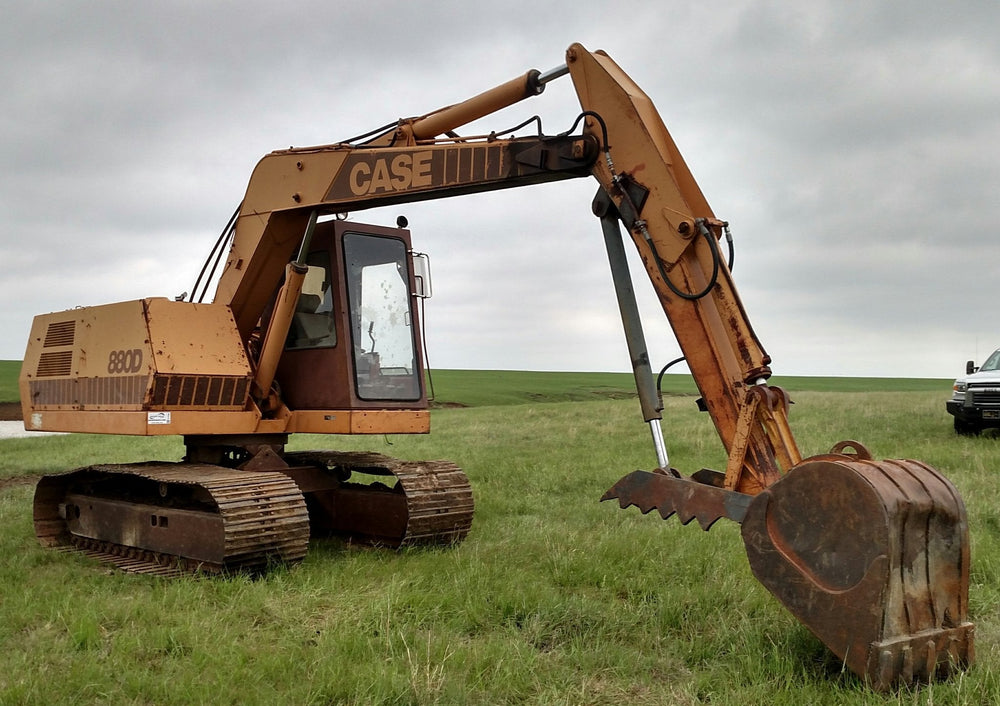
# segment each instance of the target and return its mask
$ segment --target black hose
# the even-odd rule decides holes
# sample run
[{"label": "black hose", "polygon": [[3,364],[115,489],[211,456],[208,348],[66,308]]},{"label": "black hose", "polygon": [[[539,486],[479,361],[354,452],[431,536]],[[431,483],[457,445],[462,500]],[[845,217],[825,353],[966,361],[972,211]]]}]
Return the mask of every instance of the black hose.
[{"label": "black hose", "polygon": [[735,252],[733,239],[729,228],[728,221],[723,226],[728,246],[728,262],[727,266],[731,274],[733,270],[733,266],[735,258]]},{"label": "black hose", "polygon": [[656,384],[657,393],[662,397],[661,387],[661,383],[664,375],[669,368],[687,359],[683,355],[667,363],[660,371],[657,377]]},{"label": "black hose", "polygon": [[398,126],[398,121],[384,125],[361,135],[356,136],[342,142],[342,144],[352,144],[364,139],[378,137],[389,132]]},{"label": "black hose", "polygon": [[436,395],[434,387],[432,369],[429,358],[427,339],[426,306],[426,298],[421,296],[420,301],[421,313],[420,311],[421,334],[425,366],[425,371],[429,390],[428,401],[431,402],[436,399]]},{"label": "black hose", "polygon": [[208,268],[214,257],[214,261],[211,272],[205,281],[201,296],[196,301],[202,302],[207,291],[207,288],[215,272],[222,255],[225,249],[225,244],[231,237],[234,229],[235,223],[242,206],[242,201],[234,211],[231,217],[218,238],[208,256],[197,278],[191,293],[191,301],[195,301],[197,291]]},{"label": "black hose", "polygon": [[494,132],[492,136],[497,136],[516,133],[515,132],[532,123],[536,123],[536,135],[540,137],[544,136],[541,119],[537,114],[519,124],[514,127],[504,130]]},{"label": "black hose", "polygon": [[708,229],[701,225],[699,234],[707,240],[712,256],[712,274],[708,283],[702,291],[695,293],[683,292],[670,280],[665,270],[661,259],[651,238],[647,237],[646,239],[651,249],[659,274],[672,293],[683,299],[691,301],[700,299],[709,294],[716,284],[718,280],[720,257],[715,240]]},{"label": "black hose", "polygon": [[595,119],[601,127],[603,150],[607,156],[610,165],[610,148],[608,142],[608,131],[606,123],[601,115],[593,111],[582,111],[578,116],[570,128],[562,133],[558,133],[557,137],[564,137],[572,133],[576,128],[580,121],[586,117],[591,117]]}]

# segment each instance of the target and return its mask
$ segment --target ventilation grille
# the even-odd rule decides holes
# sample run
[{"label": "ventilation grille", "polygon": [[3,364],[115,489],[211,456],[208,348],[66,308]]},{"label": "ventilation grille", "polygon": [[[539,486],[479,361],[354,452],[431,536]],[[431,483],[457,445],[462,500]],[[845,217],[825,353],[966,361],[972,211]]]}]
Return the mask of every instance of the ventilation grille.
[{"label": "ventilation grille", "polygon": [[[247,399],[250,383],[250,377],[161,375],[155,376],[152,388],[152,399],[147,398],[150,391],[150,377],[145,375],[123,375],[95,378],[39,379],[31,381],[30,387],[34,408],[50,408],[144,410],[197,409],[216,411],[242,410]],[[45,355],[62,355],[54,353]]]},{"label": "ventilation grille", "polygon": [[75,337],[75,320],[68,321],[49,323],[44,341],[43,347],[50,347],[69,346],[73,345]]},{"label": "ventilation grille", "polygon": [[226,407],[242,409],[246,401],[249,388],[249,378],[239,378],[227,376],[202,376],[156,375],[152,399],[152,406],[157,408],[180,407],[207,407],[215,409]]},{"label": "ventilation grille", "polygon": [[149,383],[148,376],[119,376],[99,378],[75,378],[51,380],[34,380],[30,386],[34,408],[80,408],[93,407],[115,409],[141,409]]},{"label": "ventilation grille", "polygon": [[36,371],[36,377],[48,377],[65,376],[70,375],[72,371],[73,351],[48,352],[41,354]]}]

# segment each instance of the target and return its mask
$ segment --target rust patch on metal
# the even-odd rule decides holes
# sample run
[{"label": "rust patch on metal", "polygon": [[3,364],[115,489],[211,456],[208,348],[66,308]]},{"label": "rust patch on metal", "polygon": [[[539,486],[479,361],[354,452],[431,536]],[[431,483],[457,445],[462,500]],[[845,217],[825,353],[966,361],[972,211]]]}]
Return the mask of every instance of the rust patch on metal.
[{"label": "rust patch on metal", "polygon": [[753,356],[750,349],[750,345],[742,335],[743,327],[742,329],[740,320],[736,316],[731,315],[728,323],[729,329],[737,334],[735,344],[738,355],[744,365],[748,367],[754,364]]},{"label": "rust patch on metal", "polygon": [[974,627],[968,620],[969,558],[966,510],[953,485],[935,469],[914,460],[872,461],[861,448],[856,456],[833,454],[806,459],[752,502],[741,529],[750,564],[756,578],[851,669],[877,689],[889,689],[900,683],[933,680],[966,668],[974,659]]},{"label": "rust patch on metal", "polygon": [[601,501],[617,499],[621,508],[636,506],[644,515],[656,509],[664,520],[676,514],[681,523],[686,525],[695,518],[703,530],[708,530],[721,518],[741,522],[751,501],[751,496],[724,489],[722,483],[721,474],[705,475],[713,472],[702,471],[701,483],[695,476],[688,478],[661,473],[637,470],[623,477],[601,497]]},{"label": "rust patch on metal", "polygon": [[[402,546],[460,543],[469,532],[473,520],[474,501],[469,481],[459,467],[448,461],[403,461],[375,453],[322,451],[286,453],[285,459],[294,466],[286,472],[298,481],[309,502],[314,534],[326,532],[358,541],[397,548]],[[365,484],[350,482],[351,475],[356,473],[394,478],[395,482]]]}]

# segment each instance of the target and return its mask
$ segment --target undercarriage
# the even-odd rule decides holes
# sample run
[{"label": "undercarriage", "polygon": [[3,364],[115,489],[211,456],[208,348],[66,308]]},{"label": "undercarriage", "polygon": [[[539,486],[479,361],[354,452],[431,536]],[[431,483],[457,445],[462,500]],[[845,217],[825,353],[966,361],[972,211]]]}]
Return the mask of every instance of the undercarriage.
[{"label": "undercarriage", "polygon": [[[415,545],[460,543],[471,527],[474,504],[468,479],[458,466],[446,461],[418,462],[397,460],[378,454],[328,451],[284,452],[281,439],[235,445],[230,438],[221,444],[188,439],[188,459],[179,463],[153,462],[90,466],[41,478],[34,499],[34,531],[43,545],[78,551],[130,572],[173,575],[182,573],[260,571],[275,563],[295,564],[305,557],[310,537],[340,536],[348,541],[395,548]],[[211,456],[219,463],[202,462]]]}]

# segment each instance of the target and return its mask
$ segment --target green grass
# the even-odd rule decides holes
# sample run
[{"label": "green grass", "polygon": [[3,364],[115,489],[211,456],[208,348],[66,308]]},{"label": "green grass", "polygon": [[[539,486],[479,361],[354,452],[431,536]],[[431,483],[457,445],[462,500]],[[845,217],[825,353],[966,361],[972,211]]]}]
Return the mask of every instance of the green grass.
[{"label": "green grass", "polygon": [[[440,370],[431,373],[437,403],[470,406],[524,404],[533,402],[590,401],[601,399],[620,399],[636,396],[632,374],[621,373],[536,372],[514,371]],[[695,387],[688,376],[677,386],[687,392],[695,392]]]},{"label": "green grass", "polygon": [[17,384],[17,380],[22,362],[18,361],[0,360],[0,402],[15,402],[19,401],[19,396]]},{"label": "green grass", "polygon": [[[587,401],[602,399],[622,399],[636,396],[632,373],[493,371],[463,370],[435,370],[431,375],[438,405],[489,406],[538,402]],[[792,391],[828,391],[851,392],[881,391],[912,392],[950,389],[952,380],[888,378],[801,377],[784,376],[775,378],[770,382]],[[0,361],[0,402],[18,401],[17,379],[21,361]],[[691,377],[685,374],[668,374],[663,377],[662,392],[666,395],[696,395],[697,389]]]},{"label": "green grass", "polygon": [[[336,541],[315,542],[303,564],[258,578],[164,580],[116,573],[86,559],[39,548],[30,527],[31,485],[1,480],[92,463],[180,458],[180,440],[77,435],[0,441],[0,703],[583,704],[990,704],[1000,702],[1000,511],[995,502],[1000,442],[991,436],[957,437],[943,408],[948,385],[912,390],[908,381],[883,381],[883,391],[825,392],[813,378],[777,380],[793,393],[792,424],[804,454],[821,453],[842,438],[859,438],[879,457],[916,457],[940,468],[956,483],[968,504],[973,552],[971,611],[977,626],[978,665],[951,681],[879,696],[852,676],[752,578],[736,525],[722,521],[710,532],[596,501],[623,473],[653,465],[651,445],[635,399],[614,399],[632,378],[564,374],[504,374],[451,371],[437,382],[438,390],[475,407],[435,409],[432,435],[365,438],[295,437],[294,448],[370,449],[405,458],[450,458],[466,469],[474,488],[478,514],[468,539],[456,548],[393,552],[352,548]],[[695,410],[692,391],[679,387],[666,398],[665,434],[673,465],[688,473],[703,466],[723,468],[726,460],[709,418]],[[532,384],[545,395],[519,403],[511,389],[533,392]],[[848,389],[855,381],[839,380],[836,389]],[[503,392],[492,405],[488,390]]]},{"label": "green grass", "polygon": [[[521,404],[535,402],[588,401],[599,399],[622,399],[636,396],[632,373],[529,372],[508,371],[440,370],[432,372],[437,404],[460,404],[468,406]],[[950,391],[952,380],[928,379],[782,376],[774,378],[769,382],[793,392],[806,391],[829,392],[891,392]],[[668,374],[663,377],[661,392],[665,395],[697,395],[697,388],[691,376],[686,374]]]}]

